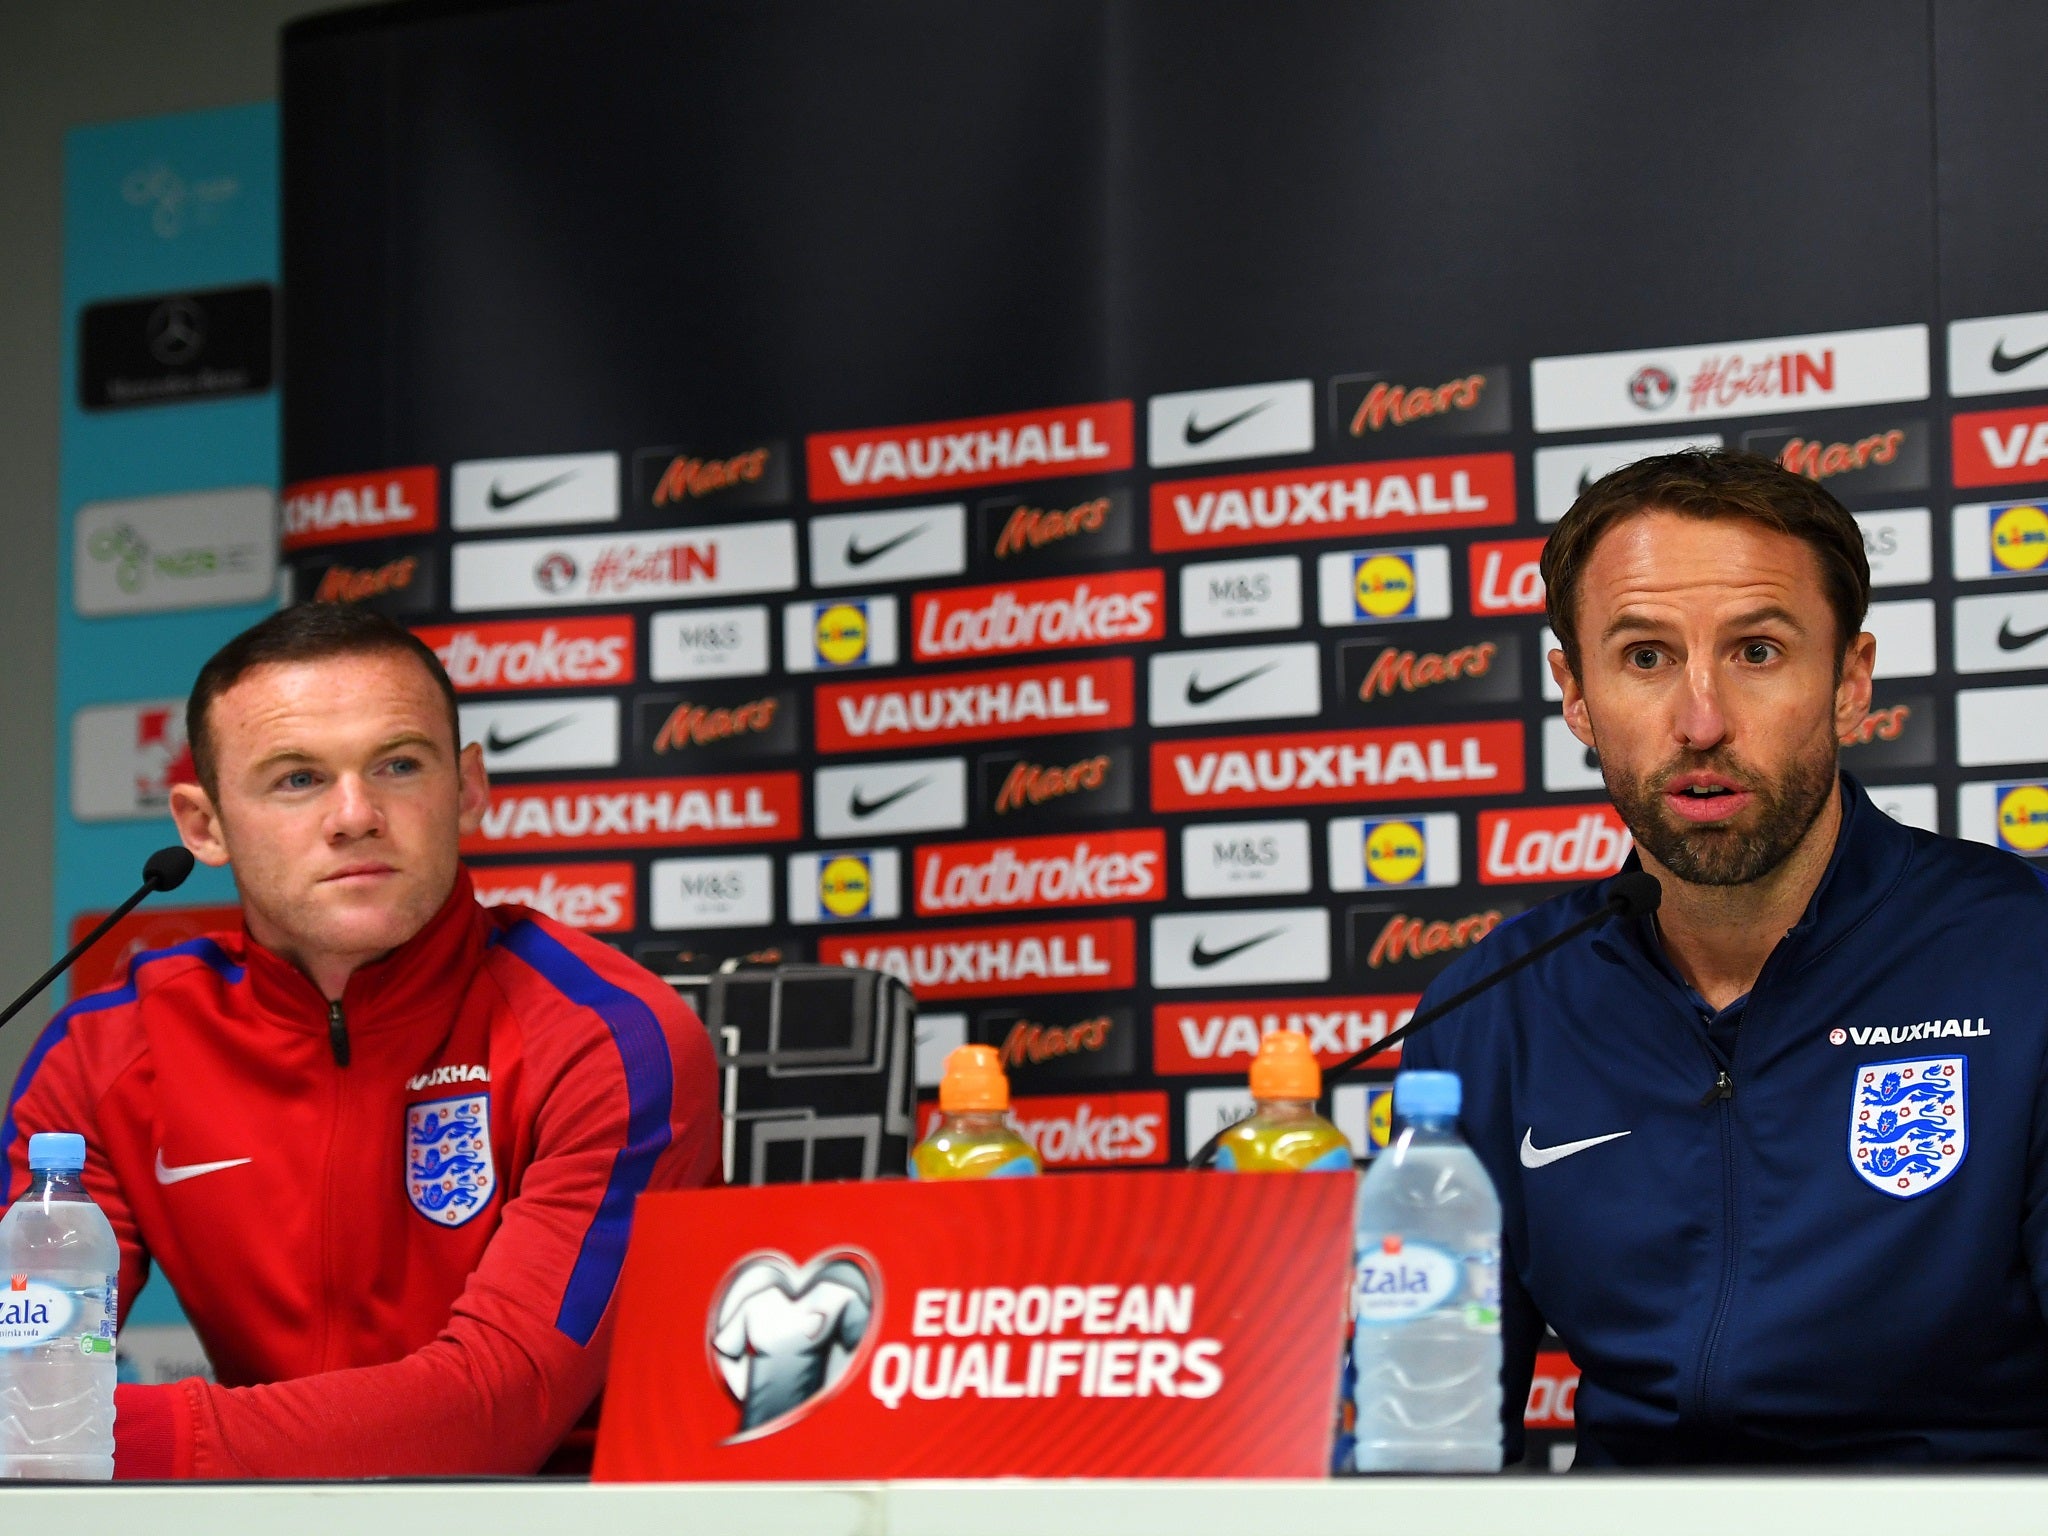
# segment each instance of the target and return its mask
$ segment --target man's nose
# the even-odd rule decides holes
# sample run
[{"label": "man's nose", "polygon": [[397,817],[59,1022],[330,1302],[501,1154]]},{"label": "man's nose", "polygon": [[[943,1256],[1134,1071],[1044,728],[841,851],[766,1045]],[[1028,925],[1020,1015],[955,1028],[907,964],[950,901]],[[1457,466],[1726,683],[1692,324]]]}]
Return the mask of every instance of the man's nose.
[{"label": "man's nose", "polygon": [[366,782],[360,775],[344,773],[337,780],[329,815],[330,836],[336,839],[352,839],[374,835],[382,829],[382,813]]},{"label": "man's nose", "polygon": [[1688,662],[1674,730],[1681,743],[1690,749],[1703,750],[1722,743],[1727,733],[1727,722],[1721,697],[1721,678],[1710,656]]}]

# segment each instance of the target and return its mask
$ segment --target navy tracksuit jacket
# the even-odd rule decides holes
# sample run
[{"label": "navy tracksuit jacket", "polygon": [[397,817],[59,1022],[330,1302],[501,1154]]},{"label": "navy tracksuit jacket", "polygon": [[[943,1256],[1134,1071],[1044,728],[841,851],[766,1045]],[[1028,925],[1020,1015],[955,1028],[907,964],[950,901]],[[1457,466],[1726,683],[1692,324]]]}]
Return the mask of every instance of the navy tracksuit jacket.
[{"label": "navy tracksuit jacket", "polygon": [[[1454,1069],[1464,1081],[1462,1128],[1498,1186],[1504,1210],[1505,1412],[1511,1458],[1544,1320],[1559,1334],[1583,1373],[1575,1407],[1582,1465],[1744,1461],[1940,1461],[2048,1458],[2048,884],[2020,858],[1895,824],[1844,774],[1844,823],[1832,860],[1807,912],[1770,954],[1750,995],[1716,1020],[1664,960],[1649,920],[1615,921],[1571,943],[1407,1043],[1405,1066]],[[1599,906],[1606,882],[1561,895],[1504,927],[1436,979],[1422,1005],[1461,988]]]}]

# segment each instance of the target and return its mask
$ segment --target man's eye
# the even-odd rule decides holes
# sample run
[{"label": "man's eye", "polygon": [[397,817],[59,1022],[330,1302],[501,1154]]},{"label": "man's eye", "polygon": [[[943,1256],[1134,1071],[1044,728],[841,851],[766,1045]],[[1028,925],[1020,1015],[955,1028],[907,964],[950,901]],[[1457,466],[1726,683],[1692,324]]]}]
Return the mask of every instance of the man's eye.
[{"label": "man's eye", "polygon": [[1771,660],[1776,653],[1776,648],[1767,642],[1753,641],[1745,644],[1742,651],[1744,660],[1752,664],[1761,665]]},{"label": "man's eye", "polygon": [[417,759],[409,757],[401,757],[391,760],[387,766],[390,772],[399,776],[404,776],[420,772],[420,765]]},{"label": "man's eye", "polygon": [[1660,659],[1659,653],[1653,647],[1638,647],[1628,652],[1627,663],[1630,667],[1647,670],[1655,667]]},{"label": "man's eye", "polygon": [[280,787],[292,790],[300,790],[312,787],[315,782],[315,775],[309,770],[295,770],[285,775],[280,781]]}]

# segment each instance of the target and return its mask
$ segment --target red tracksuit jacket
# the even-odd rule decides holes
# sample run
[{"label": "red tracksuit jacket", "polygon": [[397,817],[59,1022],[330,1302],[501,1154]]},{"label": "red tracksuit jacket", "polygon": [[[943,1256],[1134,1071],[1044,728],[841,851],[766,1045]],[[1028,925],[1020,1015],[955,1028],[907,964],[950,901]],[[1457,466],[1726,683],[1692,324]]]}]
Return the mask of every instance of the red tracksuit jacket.
[{"label": "red tracksuit jacket", "polygon": [[303,1477],[534,1472],[592,1404],[604,1377],[611,1303],[637,1195],[714,1181],[721,1146],[712,1053],[705,1029],[673,992],[613,950],[523,908],[478,906],[466,872],[437,916],[398,952],[355,973],[335,1010],[299,970],[242,934],[212,935],[135,957],[127,985],[72,1002],[47,1027],[24,1064],[0,1126],[11,1199],[27,1187],[26,1140],[37,1130],[79,1130],[89,1143],[86,1184],[120,1238],[124,1304],[157,1263],[185,1306],[220,1379],[117,1390],[118,1476]]}]

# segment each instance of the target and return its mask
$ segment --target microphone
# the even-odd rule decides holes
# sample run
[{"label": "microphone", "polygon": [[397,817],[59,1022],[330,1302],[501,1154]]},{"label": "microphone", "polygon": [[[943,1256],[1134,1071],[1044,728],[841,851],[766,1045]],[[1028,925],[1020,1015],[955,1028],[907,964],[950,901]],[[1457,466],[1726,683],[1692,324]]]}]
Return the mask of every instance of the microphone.
[{"label": "microphone", "polygon": [[[1612,880],[1607,898],[1598,909],[1443,1001],[1412,1016],[1405,1025],[1323,1071],[1323,1082],[1326,1093],[1331,1082],[1394,1047],[1405,1037],[1436,1022],[1582,934],[1617,917],[1639,917],[1655,912],[1661,901],[1661,885],[1649,872],[1639,869],[1622,873]],[[1207,1167],[1215,1156],[1227,1126],[1210,1138],[1189,1162],[1190,1169]]]},{"label": "microphone", "polygon": [[195,862],[193,854],[180,844],[158,849],[145,861],[141,886],[98,924],[0,1014],[0,1027],[4,1025],[69,968],[122,918],[153,892],[171,890],[183,883],[193,870]]}]

